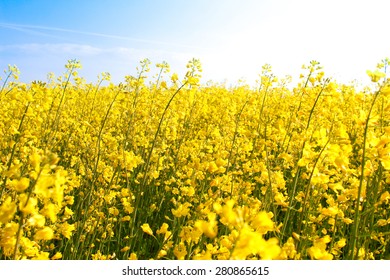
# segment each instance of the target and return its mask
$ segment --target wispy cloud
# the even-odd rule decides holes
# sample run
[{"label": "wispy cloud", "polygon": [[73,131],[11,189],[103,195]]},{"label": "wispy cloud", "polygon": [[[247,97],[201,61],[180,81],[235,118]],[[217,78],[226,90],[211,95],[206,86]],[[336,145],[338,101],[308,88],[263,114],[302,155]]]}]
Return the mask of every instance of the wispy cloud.
[{"label": "wispy cloud", "polygon": [[[184,71],[186,63],[193,57],[192,52],[178,51],[168,51],[157,48],[151,49],[143,49],[124,47],[97,47],[86,44],[48,44],[35,44],[18,44],[0,45],[0,66],[10,64],[16,64],[24,74],[26,69],[35,69],[35,72],[25,73],[26,80],[42,79],[49,72],[62,73],[63,67],[67,60],[72,59],[80,60],[83,67],[83,75],[89,79],[93,79],[97,74],[108,71],[118,78],[133,72],[139,64],[139,61],[146,58],[150,59],[153,64],[165,60],[170,64],[173,71],[178,72]],[[8,57],[12,59],[8,61],[2,61],[1,57]]]},{"label": "wispy cloud", "polygon": [[5,24],[4,27],[0,22],[0,28],[5,28],[18,31],[26,34],[35,35],[45,37],[55,38],[59,38],[60,37],[56,36],[42,32],[25,28],[15,25],[9,25]]},{"label": "wispy cloud", "polygon": [[175,60],[181,60],[185,57],[187,61],[190,59],[192,54],[189,52],[173,51],[169,51],[157,49],[141,49],[125,47],[111,47],[107,48],[97,47],[86,44],[52,43],[45,43],[43,44],[33,43],[27,44],[20,44],[0,45],[0,52],[12,52],[17,54],[30,55],[37,55],[41,56],[50,55],[54,55],[59,57],[66,56],[78,57],[82,58],[89,57],[106,57],[138,60],[140,59],[147,58],[160,61],[163,56],[167,59],[172,58]]},{"label": "wispy cloud", "polygon": [[20,52],[28,54],[52,54],[56,55],[56,54],[79,55],[97,55],[103,53],[104,49],[93,47],[89,45],[75,44],[40,44],[32,43],[30,44],[22,44],[4,45],[0,46],[0,52],[5,51]]},{"label": "wispy cloud", "polygon": [[34,25],[27,25],[8,23],[4,23],[0,22],[0,28],[11,29],[23,32],[29,32],[32,34],[43,36],[52,36],[49,34],[35,31],[35,30],[48,31],[62,32],[63,33],[78,34],[97,37],[127,41],[143,43],[154,45],[175,47],[182,48],[204,50],[207,48],[202,48],[197,46],[175,43],[160,41],[143,39],[125,36],[115,35],[102,33],[81,31],[79,30],[68,29],[55,27],[42,26]]}]

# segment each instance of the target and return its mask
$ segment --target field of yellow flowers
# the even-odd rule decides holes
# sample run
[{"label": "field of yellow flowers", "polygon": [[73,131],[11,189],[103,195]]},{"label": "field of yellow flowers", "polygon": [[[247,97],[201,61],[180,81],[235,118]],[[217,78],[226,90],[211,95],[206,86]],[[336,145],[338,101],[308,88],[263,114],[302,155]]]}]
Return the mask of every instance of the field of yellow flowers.
[{"label": "field of yellow flowers", "polygon": [[384,59],[374,71],[367,71],[372,81],[371,86],[359,91],[352,85],[338,84],[326,78],[318,62],[312,61],[302,69],[301,82],[291,90],[287,85],[289,80],[277,80],[269,65],[264,65],[256,89],[243,85],[232,87],[216,84],[200,85],[201,64],[195,58],[187,64],[188,72],[184,77],[169,73],[169,65],[164,62],[156,65],[157,75],[147,82],[150,60],[140,61],[136,76],[127,76],[122,84],[112,84],[108,73],[102,73],[96,84],[88,83],[78,75],[79,61],[68,61],[65,74],[57,78],[51,76],[46,83],[37,81],[27,84],[18,81],[18,69],[11,65],[5,72],[0,87],[0,259],[71,259],[220,259],[390,259],[390,253],[390,83],[385,74],[389,61]]}]

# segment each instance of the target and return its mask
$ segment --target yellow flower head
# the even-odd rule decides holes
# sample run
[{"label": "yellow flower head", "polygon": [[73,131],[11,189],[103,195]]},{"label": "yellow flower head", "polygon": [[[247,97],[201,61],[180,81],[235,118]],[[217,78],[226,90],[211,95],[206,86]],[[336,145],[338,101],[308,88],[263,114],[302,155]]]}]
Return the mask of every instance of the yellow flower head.
[{"label": "yellow flower head", "polygon": [[161,227],[155,232],[158,234],[164,234],[168,231],[169,225],[167,223],[163,223]]},{"label": "yellow flower head", "polygon": [[189,210],[190,212],[189,206],[190,208],[191,204],[187,202],[186,202],[183,204],[180,203],[178,207],[176,209],[172,209],[171,211],[174,216],[180,218],[180,217],[189,215]]},{"label": "yellow flower head", "polygon": [[378,70],[373,71],[367,70],[367,74],[371,79],[372,82],[378,82],[381,78],[385,77],[385,73],[382,72]]},{"label": "yellow flower head", "polygon": [[143,231],[145,233],[152,236],[154,235],[153,232],[148,223],[144,223],[141,227],[141,228]]},{"label": "yellow flower head", "polygon": [[171,77],[171,81],[174,83],[177,83],[175,82],[179,79],[177,74],[175,73],[173,73]]},{"label": "yellow flower head", "polygon": [[59,208],[56,204],[51,203],[47,203],[40,212],[41,214],[50,219],[53,223],[57,221],[57,215],[60,209]]},{"label": "yellow flower head", "polygon": [[313,242],[313,246],[308,249],[307,251],[311,259],[322,260],[331,260],[333,259],[333,255],[326,250],[327,245],[331,240],[330,236],[326,234],[326,236],[317,239]]},{"label": "yellow flower head", "polygon": [[38,212],[37,206],[38,202],[38,199],[35,197],[27,197],[29,196],[25,193],[23,193],[19,195],[19,208],[23,213],[28,214],[33,214]]},{"label": "yellow flower head", "polygon": [[33,214],[28,220],[28,225],[33,226],[40,228],[44,226],[46,220],[44,216],[40,214]]},{"label": "yellow flower head", "polygon": [[22,192],[26,190],[29,186],[30,180],[28,178],[24,177],[22,177],[22,178],[18,180],[14,180],[11,182],[11,186],[18,192]]},{"label": "yellow flower head", "polygon": [[258,213],[252,221],[251,225],[255,230],[261,234],[265,234],[269,231],[275,230],[274,229],[274,223],[269,216],[273,214],[269,214],[264,211],[263,211],[259,213]]},{"label": "yellow flower head", "polygon": [[74,224],[70,224],[66,222],[60,226],[59,231],[65,238],[70,239],[70,238],[72,235],[73,231],[75,231],[75,226]]},{"label": "yellow flower head", "polygon": [[51,257],[51,260],[58,260],[62,258],[62,253],[61,252],[57,252],[56,254]]},{"label": "yellow flower head", "polygon": [[208,212],[208,217],[209,221],[199,220],[195,222],[195,227],[199,229],[202,233],[206,235],[207,237],[212,238],[216,237],[218,229],[217,224],[216,218],[216,214],[212,212],[210,212],[209,214]]},{"label": "yellow flower head", "polygon": [[5,201],[4,200],[1,206],[0,204],[0,223],[6,224],[8,221],[12,220],[16,211],[16,205],[14,201],[13,202],[11,197],[7,197]]},{"label": "yellow flower head", "polygon": [[53,230],[49,227],[45,227],[42,229],[37,231],[34,237],[35,240],[49,240],[53,239],[54,235]]},{"label": "yellow flower head", "polygon": [[174,253],[175,257],[179,260],[184,260],[187,254],[186,246],[185,246],[184,242],[180,242],[179,244],[174,247]]}]

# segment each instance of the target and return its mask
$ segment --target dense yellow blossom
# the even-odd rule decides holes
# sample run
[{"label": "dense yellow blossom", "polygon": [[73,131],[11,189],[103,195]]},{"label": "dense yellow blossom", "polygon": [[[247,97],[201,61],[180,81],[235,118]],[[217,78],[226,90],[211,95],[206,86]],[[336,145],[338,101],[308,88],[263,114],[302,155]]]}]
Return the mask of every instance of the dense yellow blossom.
[{"label": "dense yellow blossom", "polygon": [[372,83],[363,88],[350,84],[342,84],[328,77],[317,60],[304,65],[298,83],[289,85],[291,79],[276,77],[268,64],[260,68],[260,76],[255,87],[241,82],[231,86],[209,82],[204,84],[201,79],[202,66],[197,58],[189,61],[185,75],[172,74],[166,62],[156,64],[157,80],[149,79],[148,75],[153,69],[149,59],[140,61],[136,76],[126,76],[121,84],[111,83],[109,72],[99,75],[97,83],[88,83],[76,72],[82,65],[76,60],[68,61],[64,76],[50,78],[47,82],[35,81],[27,84],[18,82],[18,68],[12,67],[6,72],[16,79],[12,83],[3,78],[0,90],[0,259],[94,259],[98,260],[119,259],[218,259],[388,259],[390,160],[390,83],[386,75],[387,60],[366,74]]}]

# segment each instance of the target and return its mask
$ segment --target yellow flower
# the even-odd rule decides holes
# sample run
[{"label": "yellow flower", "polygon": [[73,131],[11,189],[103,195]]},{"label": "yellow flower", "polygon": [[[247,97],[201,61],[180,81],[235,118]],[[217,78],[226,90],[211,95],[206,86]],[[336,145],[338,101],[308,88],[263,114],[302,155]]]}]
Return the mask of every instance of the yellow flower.
[{"label": "yellow flower", "polygon": [[33,192],[39,196],[40,197],[45,198],[49,198],[51,197],[52,189],[51,187],[55,184],[55,180],[51,175],[47,174],[41,174],[41,175],[38,179],[34,188]]},{"label": "yellow flower", "polygon": [[5,201],[0,206],[0,223],[6,224],[8,221],[12,220],[16,211],[16,205],[14,201],[13,202],[11,197],[7,197]]},{"label": "yellow flower", "polygon": [[339,211],[340,210],[336,207],[338,206],[330,206],[330,207],[322,209],[321,211],[321,215],[322,213],[323,215],[333,217],[337,215]]},{"label": "yellow flower", "polygon": [[145,233],[152,236],[154,235],[153,232],[150,227],[148,223],[144,223],[141,227],[141,228],[143,231]]},{"label": "yellow flower", "polygon": [[182,241],[186,241],[188,244],[193,243],[197,244],[199,241],[200,236],[201,238],[202,233],[198,228],[190,226],[183,226],[180,232],[179,237],[180,237]]},{"label": "yellow flower", "polygon": [[358,253],[358,258],[359,260],[363,260],[366,254],[366,252],[364,248],[359,248]]},{"label": "yellow flower", "polygon": [[119,210],[114,206],[112,207],[111,207],[108,209],[110,214],[114,216],[118,216],[119,214]]},{"label": "yellow flower", "polygon": [[181,242],[175,246],[173,251],[175,256],[178,260],[184,260],[187,254],[186,246],[185,246],[184,242]]},{"label": "yellow flower", "polygon": [[180,203],[178,207],[176,209],[172,209],[171,211],[174,216],[180,218],[180,217],[189,215],[189,210],[190,212],[189,206],[190,208],[191,204],[187,202],[186,202],[183,204]]},{"label": "yellow flower", "polygon": [[253,220],[252,219],[251,225],[256,231],[263,235],[270,231],[274,230],[274,224],[270,217],[271,216],[272,218],[272,214],[273,213],[269,214],[264,211],[263,211],[259,213],[258,213]]},{"label": "yellow flower", "polygon": [[162,249],[163,250],[160,250],[157,256],[157,259],[161,259],[163,257],[167,255],[167,251]]},{"label": "yellow flower", "polygon": [[171,81],[174,83],[177,83],[175,82],[179,79],[177,74],[175,73],[173,73],[171,77]]},{"label": "yellow flower", "polygon": [[25,237],[21,237],[20,240],[20,247],[23,248],[23,254],[28,258],[32,258],[38,255],[40,250],[38,243],[35,241],[30,240],[30,239]]},{"label": "yellow flower", "polygon": [[221,245],[225,247],[230,250],[233,246],[232,242],[227,236],[223,236],[220,240]]},{"label": "yellow flower", "polygon": [[263,245],[265,241],[264,240],[261,234],[255,232],[246,225],[241,230],[239,234],[239,238],[236,243],[233,251],[230,257],[234,260],[245,260],[249,255],[256,254],[258,250],[258,247]]},{"label": "yellow flower", "polygon": [[127,259],[130,260],[137,260],[138,258],[136,253],[131,253],[129,258]]},{"label": "yellow flower", "polygon": [[191,197],[194,196],[195,192],[195,189],[194,188],[190,186],[191,187],[181,187],[180,190],[182,195],[189,196]]},{"label": "yellow flower", "polygon": [[55,204],[51,203],[47,203],[41,210],[40,213],[51,220],[54,224],[57,220],[57,215],[59,211],[59,207]]},{"label": "yellow flower", "polygon": [[94,254],[92,254],[92,260],[107,260],[108,258],[108,256],[103,254],[102,254],[100,250],[99,250]]},{"label": "yellow flower", "polygon": [[14,252],[16,241],[16,236],[20,225],[14,222],[11,222],[7,224],[6,223],[5,227],[1,228],[0,233],[0,248],[1,248],[4,255],[10,257]]},{"label": "yellow flower", "polygon": [[319,247],[313,246],[314,247],[310,247],[307,251],[311,258],[311,259],[320,260],[331,260],[333,259],[333,255],[329,253],[324,249]]},{"label": "yellow flower", "polygon": [[381,93],[385,96],[386,96],[386,97],[390,95],[390,83],[389,83],[381,89]]},{"label": "yellow flower", "polygon": [[62,253],[61,252],[57,252],[56,254],[51,257],[51,260],[58,260],[62,258]]},{"label": "yellow flower", "polygon": [[390,199],[390,193],[387,191],[385,191],[380,197],[379,201],[381,202],[379,203],[383,203],[388,204]]},{"label": "yellow flower", "polygon": [[193,85],[198,85],[199,81],[199,78],[195,77],[187,77],[187,80],[188,84]]},{"label": "yellow flower", "polygon": [[294,232],[292,232],[292,236],[295,240],[299,241],[300,239],[300,235]]},{"label": "yellow flower", "polygon": [[349,218],[343,218],[343,222],[347,224],[349,224],[353,223],[353,220]]},{"label": "yellow flower", "polygon": [[260,243],[257,250],[257,254],[259,254],[261,259],[264,260],[270,260],[277,259],[281,252],[281,249],[277,242],[279,242],[277,238],[271,238],[269,239],[264,241],[261,245],[260,247]]},{"label": "yellow flower", "polygon": [[343,248],[346,244],[346,238],[342,238],[338,241],[337,241],[336,245],[340,248]]},{"label": "yellow flower", "polygon": [[49,227],[44,227],[43,229],[39,230],[35,233],[34,240],[49,240],[53,239],[54,235],[53,230]]},{"label": "yellow flower", "polygon": [[169,225],[167,223],[163,223],[161,227],[155,232],[158,234],[165,234],[168,230]]},{"label": "yellow flower", "polygon": [[[25,214],[32,214],[37,213],[38,209],[37,208],[38,201],[36,197],[29,197],[28,194],[24,193],[23,193],[19,195],[19,209]],[[26,202],[27,199],[27,204]]]},{"label": "yellow flower", "polygon": [[39,228],[44,226],[46,220],[44,216],[40,214],[35,214],[28,219],[28,224],[32,226],[38,227]]},{"label": "yellow flower", "polygon": [[30,180],[28,178],[24,177],[20,178],[22,179],[17,180],[13,180],[11,183],[12,187],[18,192],[22,192],[28,188],[29,186]]},{"label": "yellow flower", "polygon": [[227,164],[227,160],[223,160],[222,158],[218,158],[215,162],[218,167],[218,168],[222,166],[222,167],[226,165]]},{"label": "yellow flower", "polygon": [[59,228],[59,231],[65,238],[70,239],[71,235],[72,237],[72,233],[75,229],[75,225],[74,224],[70,224],[66,222],[62,224],[61,224]]},{"label": "yellow flower", "polygon": [[155,232],[158,234],[164,234],[164,242],[170,238],[172,233],[170,232],[172,231],[168,231],[168,229],[169,225],[167,223],[163,223],[161,227]]},{"label": "yellow flower", "polygon": [[208,214],[208,220],[210,221],[199,220],[195,222],[195,227],[201,231],[201,232],[207,236],[207,237],[212,238],[216,237],[218,230],[217,224],[218,225],[216,218],[216,213],[211,212],[209,213]]},{"label": "yellow flower", "polygon": [[217,214],[219,214],[221,218],[221,222],[226,225],[236,225],[239,219],[238,218],[237,212],[233,210],[233,207],[235,203],[235,201],[231,199],[231,200],[226,201],[225,205],[221,206],[219,203],[215,203],[214,202],[213,207]]},{"label": "yellow flower", "polygon": [[33,258],[31,259],[33,260],[49,260],[49,253],[47,252],[40,252]]},{"label": "yellow flower", "polygon": [[322,238],[317,239],[313,242],[313,246],[308,249],[307,251],[311,258],[311,259],[322,260],[331,260],[333,259],[333,255],[326,251],[327,243],[328,243],[332,240],[331,239],[329,235],[327,235]]},{"label": "yellow flower", "polygon": [[370,77],[372,82],[378,82],[381,78],[385,77],[385,73],[381,72],[378,70],[372,71],[368,70],[366,71],[368,76]]},{"label": "yellow flower", "polygon": [[160,84],[161,88],[166,89],[168,88],[166,81],[162,81]]},{"label": "yellow flower", "polygon": [[66,206],[65,205],[64,213],[64,217],[62,218],[68,219],[73,216],[74,212],[69,208]]},{"label": "yellow flower", "polygon": [[160,176],[159,171],[156,170],[151,173],[153,174],[151,174],[154,179],[156,179]]},{"label": "yellow flower", "polygon": [[130,248],[129,246],[126,246],[124,247],[119,251],[124,252],[125,252],[131,249]]},{"label": "yellow flower", "polygon": [[213,173],[219,170],[219,169],[216,163],[214,162],[216,161],[213,161],[209,163],[208,170],[210,173]]},{"label": "yellow flower", "polygon": [[42,160],[42,156],[38,151],[34,151],[29,157],[29,161],[31,165],[35,172],[38,172],[40,167],[40,164]]},{"label": "yellow flower", "polygon": [[121,221],[125,222],[126,221],[130,221],[131,219],[132,218],[128,215],[123,217],[122,216]]},{"label": "yellow flower", "polygon": [[281,252],[279,258],[283,260],[290,259],[294,259],[297,253],[294,240],[292,237],[289,237],[287,241],[283,246],[281,249]]},{"label": "yellow flower", "polygon": [[133,213],[134,209],[134,208],[131,204],[131,203],[127,197],[123,197],[122,199],[121,197],[121,202],[124,208],[125,213],[129,214]]},{"label": "yellow flower", "polygon": [[274,199],[277,206],[278,205],[285,207],[288,207],[288,203],[286,201],[287,198],[280,192],[278,192],[274,195]]}]

